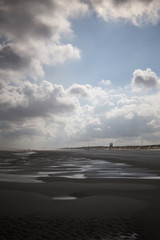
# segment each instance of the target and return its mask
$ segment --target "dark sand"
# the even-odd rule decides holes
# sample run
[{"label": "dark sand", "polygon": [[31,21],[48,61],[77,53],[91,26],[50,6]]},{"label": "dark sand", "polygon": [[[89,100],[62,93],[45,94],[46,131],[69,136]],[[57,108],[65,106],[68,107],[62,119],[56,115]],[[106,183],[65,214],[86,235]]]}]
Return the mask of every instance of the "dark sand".
[{"label": "dark sand", "polygon": [[[77,240],[84,239],[88,240],[92,239],[115,240],[160,240],[160,179],[143,179],[135,178],[131,179],[123,178],[96,178],[76,179],[50,176],[41,178],[42,183],[28,183],[0,182],[0,240],[9,239],[39,240],[64,239]],[[62,152],[56,154],[66,154],[69,156],[88,156],[93,159],[105,159],[113,162],[130,164],[134,169],[146,169],[153,172],[160,176],[160,152],[148,152],[111,151],[108,153],[103,152],[79,151],[68,152]],[[67,200],[63,200],[63,196],[72,197],[74,199]],[[56,199],[60,196],[60,200]]]}]

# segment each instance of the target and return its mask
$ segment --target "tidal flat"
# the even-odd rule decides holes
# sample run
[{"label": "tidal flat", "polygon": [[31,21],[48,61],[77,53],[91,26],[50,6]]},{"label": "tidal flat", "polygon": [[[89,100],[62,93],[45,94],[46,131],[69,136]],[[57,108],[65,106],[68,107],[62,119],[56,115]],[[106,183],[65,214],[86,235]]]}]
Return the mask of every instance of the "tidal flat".
[{"label": "tidal flat", "polygon": [[1,211],[0,221],[1,239],[71,239],[96,239],[117,240],[121,239],[160,240],[159,222],[160,212],[160,151],[126,151],[112,150],[108,151],[90,150],[61,150],[57,151],[0,151],[0,213]]}]

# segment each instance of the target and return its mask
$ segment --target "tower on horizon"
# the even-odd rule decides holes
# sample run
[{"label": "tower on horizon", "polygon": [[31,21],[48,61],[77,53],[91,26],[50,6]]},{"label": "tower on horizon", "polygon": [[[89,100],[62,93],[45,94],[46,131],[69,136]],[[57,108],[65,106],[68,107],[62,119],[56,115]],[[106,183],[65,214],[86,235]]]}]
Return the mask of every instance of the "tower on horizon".
[{"label": "tower on horizon", "polygon": [[113,143],[110,143],[109,145],[109,149],[113,148]]}]

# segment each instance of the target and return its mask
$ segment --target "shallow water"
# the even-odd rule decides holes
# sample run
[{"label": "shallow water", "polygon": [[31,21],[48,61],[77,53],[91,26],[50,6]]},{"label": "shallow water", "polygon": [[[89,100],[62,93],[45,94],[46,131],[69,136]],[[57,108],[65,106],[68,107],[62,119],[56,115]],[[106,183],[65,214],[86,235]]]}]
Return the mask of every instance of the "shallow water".
[{"label": "shallow water", "polygon": [[110,178],[147,179],[159,179],[160,177],[155,171],[151,171],[147,169],[141,168],[134,168],[131,165],[123,163],[118,163],[105,160],[99,160],[97,155],[97,159],[92,159],[89,157],[77,157],[71,154],[68,154],[64,152],[54,152],[49,151],[43,152],[30,152],[32,151],[24,152],[5,152],[1,151],[0,154],[0,181],[5,181],[29,183],[35,183],[42,182],[37,178],[50,177],[58,177],[78,179],[93,178]]},{"label": "shallow water", "polygon": [[51,198],[54,200],[63,200],[61,201],[66,200],[76,200],[78,198],[71,196],[59,196]]}]

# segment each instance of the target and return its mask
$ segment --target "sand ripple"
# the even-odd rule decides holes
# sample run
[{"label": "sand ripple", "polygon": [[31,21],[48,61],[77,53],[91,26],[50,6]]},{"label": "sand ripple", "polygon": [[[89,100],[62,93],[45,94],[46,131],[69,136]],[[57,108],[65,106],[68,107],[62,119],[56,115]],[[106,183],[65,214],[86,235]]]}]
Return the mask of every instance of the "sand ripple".
[{"label": "sand ripple", "polygon": [[0,227],[1,239],[4,240],[24,239],[31,240],[49,240],[54,239],[58,240],[62,239],[77,240],[97,240],[134,240],[143,239],[143,236],[136,232],[133,226],[128,219],[115,219],[109,220],[93,218],[86,219],[66,217],[55,217],[53,218],[49,217],[45,217],[39,214],[35,214],[37,215],[33,215],[22,217],[6,217],[0,220]]}]

